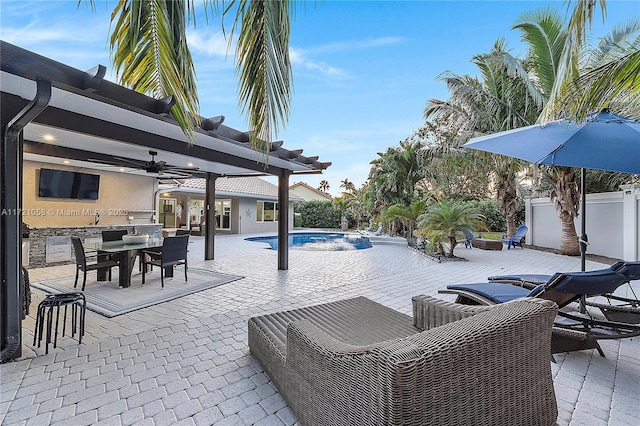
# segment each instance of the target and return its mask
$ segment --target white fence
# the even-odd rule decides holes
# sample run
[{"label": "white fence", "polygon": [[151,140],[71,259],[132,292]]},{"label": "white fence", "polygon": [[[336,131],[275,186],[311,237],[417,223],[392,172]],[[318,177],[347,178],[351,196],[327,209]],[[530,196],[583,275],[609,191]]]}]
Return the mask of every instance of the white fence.
[{"label": "white fence", "polygon": [[[587,253],[595,254],[632,261],[639,260],[640,246],[640,185],[626,185],[621,187],[621,191],[608,193],[592,194],[587,194],[586,231],[589,241]],[[525,239],[527,243],[538,246],[558,249],[560,247],[561,225],[560,219],[554,205],[549,198],[527,198],[525,208],[526,224],[530,230]],[[581,218],[577,217],[575,223],[577,234],[581,235]]]}]

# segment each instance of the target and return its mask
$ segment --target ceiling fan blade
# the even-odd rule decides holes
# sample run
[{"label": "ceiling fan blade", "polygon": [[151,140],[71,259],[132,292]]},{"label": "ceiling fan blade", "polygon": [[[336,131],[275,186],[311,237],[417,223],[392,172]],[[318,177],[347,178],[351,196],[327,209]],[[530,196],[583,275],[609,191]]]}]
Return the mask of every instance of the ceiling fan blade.
[{"label": "ceiling fan blade", "polygon": [[169,170],[173,171],[189,173],[191,172],[195,172],[199,171],[199,168],[195,167],[183,167],[167,165],[163,169],[164,171]]},{"label": "ceiling fan blade", "polygon": [[147,173],[157,175],[159,179],[160,178],[180,177],[181,178],[191,178],[192,174],[187,172],[162,169],[164,170],[152,171],[147,171]]},{"label": "ceiling fan blade", "polygon": [[113,158],[121,162],[129,164],[134,165],[139,168],[144,167],[146,163],[145,161],[141,160],[137,160],[129,159],[121,157],[115,157]]}]

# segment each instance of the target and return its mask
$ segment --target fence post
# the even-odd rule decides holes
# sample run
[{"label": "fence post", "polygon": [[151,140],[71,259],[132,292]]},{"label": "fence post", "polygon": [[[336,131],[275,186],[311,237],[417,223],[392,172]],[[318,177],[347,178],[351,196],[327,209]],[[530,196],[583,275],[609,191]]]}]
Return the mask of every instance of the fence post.
[{"label": "fence post", "polygon": [[525,224],[529,230],[528,234],[526,238],[526,243],[530,245],[535,245],[534,238],[533,220],[532,201],[532,196],[525,196]]},{"label": "fence post", "polygon": [[623,259],[629,261],[635,261],[640,260],[638,256],[639,248],[639,232],[638,225],[639,221],[638,214],[638,206],[640,198],[640,185],[621,185],[620,187],[623,192]]}]

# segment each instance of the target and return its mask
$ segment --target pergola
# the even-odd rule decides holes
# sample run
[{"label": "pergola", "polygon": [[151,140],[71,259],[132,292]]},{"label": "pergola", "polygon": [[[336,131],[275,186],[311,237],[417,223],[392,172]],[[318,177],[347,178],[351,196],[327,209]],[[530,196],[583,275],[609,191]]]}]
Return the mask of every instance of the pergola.
[{"label": "pergola", "polygon": [[[222,176],[278,176],[278,205],[288,206],[289,177],[293,174],[322,173],[331,163],[318,161],[318,157],[302,156],[302,150],[285,150],[280,141],[271,143],[269,153],[263,156],[250,146],[250,134],[223,125],[224,116],[201,118],[201,124],[195,131],[195,140],[191,145],[169,111],[174,103],[172,98],[156,99],[103,79],[106,69],[102,64],[87,72],[73,68],[0,40],[0,116],[2,136],[0,151],[0,270],[1,276],[0,295],[1,307],[0,320],[1,362],[21,356],[21,307],[20,292],[22,225],[22,160],[55,157],[95,164],[117,164],[120,160],[123,167],[131,167],[131,160],[149,160],[149,150],[157,151],[159,158],[171,164],[184,164],[188,161],[198,168],[196,175],[207,179],[205,195],[205,214],[207,224],[214,224],[215,178]],[[278,209],[278,269],[288,270],[288,209]],[[205,260],[214,259],[215,226],[206,226]],[[46,134],[53,135],[49,141],[42,136]]]}]

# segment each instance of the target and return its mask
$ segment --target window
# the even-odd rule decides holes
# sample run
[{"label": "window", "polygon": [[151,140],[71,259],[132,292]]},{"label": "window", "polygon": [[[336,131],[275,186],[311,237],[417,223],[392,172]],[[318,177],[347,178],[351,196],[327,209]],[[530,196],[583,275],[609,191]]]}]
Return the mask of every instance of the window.
[{"label": "window", "polygon": [[257,201],[257,205],[256,222],[276,222],[278,217],[278,203],[270,201]]}]

